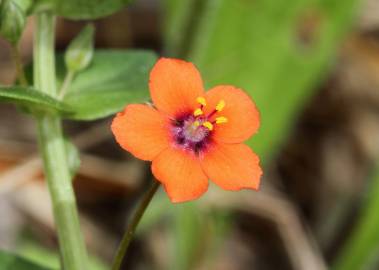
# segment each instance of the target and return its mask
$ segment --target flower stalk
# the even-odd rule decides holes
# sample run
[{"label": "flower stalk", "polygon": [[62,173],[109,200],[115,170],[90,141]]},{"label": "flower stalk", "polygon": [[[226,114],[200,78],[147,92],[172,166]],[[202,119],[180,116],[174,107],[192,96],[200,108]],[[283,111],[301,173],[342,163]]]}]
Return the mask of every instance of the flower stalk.
[{"label": "flower stalk", "polygon": [[60,88],[58,97],[61,101],[64,98],[71,83],[74,78],[75,74],[76,73],[72,71],[68,71],[64,79],[61,89]]},{"label": "flower stalk", "polygon": [[161,184],[157,181],[155,179],[150,188],[144,195],[131,218],[131,220],[121,241],[113,262],[112,269],[110,270],[120,270],[124,258],[126,254],[131,241],[133,237],[137,227],[141,219],[152,199]]},{"label": "flower stalk", "polygon": [[[83,270],[88,269],[87,264],[87,255],[82,235],[80,230],[79,219],[66,156],[61,121],[57,115],[49,114],[45,114],[37,117],[40,149],[43,159],[45,173],[52,201],[54,216],[57,229],[61,255],[63,264],[63,269],[70,270]],[[54,30],[55,24],[55,16],[48,12],[43,12],[36,15],[36,31],[34,39],[34,78],[35,88],[54,97],[57,96],[55,70]]]}]

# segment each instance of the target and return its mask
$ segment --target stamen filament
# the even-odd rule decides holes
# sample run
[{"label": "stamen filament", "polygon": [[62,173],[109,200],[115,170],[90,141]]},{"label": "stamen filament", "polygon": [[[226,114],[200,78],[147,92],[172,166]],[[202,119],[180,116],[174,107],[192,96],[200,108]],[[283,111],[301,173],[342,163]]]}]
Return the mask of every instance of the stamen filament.
[{"label": "stamen filament", "polygon": [[215,110],[214,110],[206,116],[208,117],[206,118],[210,119],[210,118],[219,111]]}]

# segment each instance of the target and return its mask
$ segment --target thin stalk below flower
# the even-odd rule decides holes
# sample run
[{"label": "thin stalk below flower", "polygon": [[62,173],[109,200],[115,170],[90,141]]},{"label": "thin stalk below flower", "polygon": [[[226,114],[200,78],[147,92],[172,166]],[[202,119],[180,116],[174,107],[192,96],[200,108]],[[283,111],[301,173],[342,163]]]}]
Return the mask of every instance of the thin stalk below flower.
[{"label": "thin stalk below flower", "polygon": [[161,184],[157,181],[155,179],[150,188],[144,195],[140,202],[131,218],[130,222],[123,237],[121,241],[114,259],[113,264],[111,270],[120,270],[122,263],[135,232],[138,225],[141,219],[152,199]]}]

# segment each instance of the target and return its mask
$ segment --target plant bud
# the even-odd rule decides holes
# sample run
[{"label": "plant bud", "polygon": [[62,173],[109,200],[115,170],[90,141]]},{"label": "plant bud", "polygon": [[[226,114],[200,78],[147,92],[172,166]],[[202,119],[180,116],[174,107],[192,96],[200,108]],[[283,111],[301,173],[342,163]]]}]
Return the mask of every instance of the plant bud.
[{"label": "plant bud", "polygon": [[95,30],[93,24],[88,24],[71,42],[68,47],[65,54],[65,62],[68,70],[72,72],[76,72],[80,71],[84,69],[89,65],[91,61],[93,56],[94,46],[94,32]]},{"label": "plant bud", "polygon": [[20,38],[22,34],[25,24],[25,14],[21,8],[12,0],[2,0],[0,3],[0,34],[13,45],[16,45]]},{"label": "plant bud", "polygon": [[[28,13],[33,3],[32,0],[13,0],[15,4],[19,6],[24,13],[25,14],[30,14]],[[1,0],[0,1],[1,3]]]}]

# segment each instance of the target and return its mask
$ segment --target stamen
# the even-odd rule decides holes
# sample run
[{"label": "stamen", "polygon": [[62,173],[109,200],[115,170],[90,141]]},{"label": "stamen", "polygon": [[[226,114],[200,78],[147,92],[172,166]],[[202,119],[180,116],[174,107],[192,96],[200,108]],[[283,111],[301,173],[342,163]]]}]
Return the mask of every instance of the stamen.
[{"label": "stamen", "polygon": [[200,126],[200,122],[198,121],[196,121],[192,124],[196,127],[199,127]]},{"label": "stamen", "polygon": [[216,123],[217,124],[221,124],[229,122],[227,121],[229,120],[225,117],[221,116],[222,117],[217,117],[216,120],[215,124]]},{"label": "stamen", "polygon": [[213,130],[213,124],[211,122],[207,121],[202,124],[202,125],[210,130],[210,131]]},{"label": "stamen", "polygon": [[198,97],[196,100],[197,102],[203,106],[206,106],[206,101],[204,97]]},{"label": "stamen", "polygon": [[218,104],[216,106],[216,111],[220,112],[221,111],[224,109],[225,105],[225,101],[224,100],[220,100]]},{"label": "stamen", "polygon": [[193,114],[195,117],[199,116],[203,114],[203,111],[199,108],[195,110]]}]

